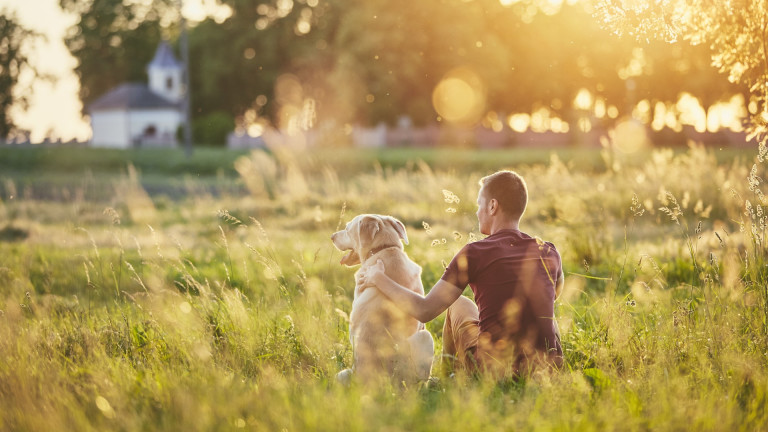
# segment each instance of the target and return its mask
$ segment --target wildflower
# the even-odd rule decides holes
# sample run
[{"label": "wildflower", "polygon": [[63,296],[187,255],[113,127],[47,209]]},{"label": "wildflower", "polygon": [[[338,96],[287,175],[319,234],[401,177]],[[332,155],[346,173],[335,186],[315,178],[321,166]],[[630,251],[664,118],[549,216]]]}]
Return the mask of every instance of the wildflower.
[{"label": "wildflower", "polygon": [[666,201],[672,204],[670,207],[666,205],[659,208],[660,211],[668,215],[675,223],[679,224],[679,217],[683,215],[680,205],[675,197],[670,192],[666,192],[665,195]]},{"label": "wildflower", "polygon": [[748,176],[748,178],[749,190],[755,192],[758,190],[761,179],[757,176],[757,164],[753,164],[753,165]]},{"label": "wildflower", "polygon": [[235,225],[244,225],[243,222],[238,219],[230,214],[228,210],[224,209],[220,209],[217,213],[217,216],[222,219]]},{"label": "wildflower", "polygon": [[746,200],[745,205],[746,210],[744,215],[749,216],[752,220],[756,219],[755,213],[751,204],[750,200]]},{"label": "wildflower", "polygon": [[457,195],[450,191],[443,188],[442,193],[443,193],[445,202],[449,204],[455,203],[459,204],[460,200]]},{"label": "wildflower", "polygon": [[431,234],[432,232],[430,225],[426,222],[424,222],[423,220],[422,225],[424,229],[427,234]]},{"label": "wildflower", "polygon": [[630,209],[634,216],[637,217],[641,216],[644,214],[645,210],[642,205],[639,201],[637,194],[633,194],[632,201],[632,205],[631,203]]},{"label": "wildflower", "polygon": [[113,226],[114,225],[120,225],[121,223],[120,217],[118,213],[115,209],[111,207],[108,207],[104,209],[103,214],[108,216],[111,217]]}]

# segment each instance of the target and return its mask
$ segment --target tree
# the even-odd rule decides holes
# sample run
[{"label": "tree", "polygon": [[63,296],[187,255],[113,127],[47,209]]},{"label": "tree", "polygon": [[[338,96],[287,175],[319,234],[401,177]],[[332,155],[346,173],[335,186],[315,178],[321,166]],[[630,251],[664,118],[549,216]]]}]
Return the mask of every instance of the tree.
[{"label": "tree", "polygon": [[328,10],[333,7],[333,2],[325,1],[321,3],[281,1],[222,0],[222,4],[229,6],[232,10],[231,16],[220,23],[212,19],[207,19],[190,30],[190,67],[193,117],[201,117],[217,111],[228,112],[235,117],[242,116],[247,111],[256,111],[260,115],[276,121],[278,108],[274,88],[279,77],[284,74],[299,74],[310,89],[313,71],[326,69],[326,54],[318,44],[328,30],[332,32],[337,14]]},{"label": "tree", "polygon": [[[219,0],[233,11],[223,22],[208,18],[189,30],[191,93],[193,121],[218,112],[228,114],[245,124],[257,114],[278,125],[284,120],[286,103],[293,111],[314,104],[318,121],[332,120],[337,124],[394,124],[401,115],[409,115],[416,125],[434,122],[438,116],[432,104],[432,93],[446,74],[457,68],[470,69],[482,82],[485,92],[482,110],[508,114],[533,111],[544,106],[563,119],[572,120],[574,99],[583,88],[616,108],[620,115],[629,114],[639,100],[675,102],[682,90],[693,93],[707,105],[740,90],[718,76],[703,46],[675,45],[632,37],[611,37],[610,31],[600,27],[588,2],[553,2],[549,0],[419,0],[368,0],[352,4],[343,0]],[[82,17],[66,40],[78,64],[84,105],[122,81],[145,81],[145,67],[162,35],[167,38],[175,33],[176,0],[155,0],[125,4],[120,0],[59,0],[65,9]],[[608,6],[621,1],[612,0],[599,9],[610,24],[633,19],[631,14],[617,15]],[[639,59],[644,67],[628,76],[618,72]],[[649,33],[652,27],[638,18],[632,33]],[[278,90],[288,83],[290,98]],[[605,118],[606,128],[614,119]],[[634,91],[627,84],[631,78]]]},{"label": "tree", "polygon": [[0,140],[6,139],[16,130],[16,126],[8,111],[16,104],[26,109],[28,93],[24,90],[19,88],[19,77],[23,70],[27,69],[32,70],[34,74],[39,75],[29,60],[24,48],[25,44],[32,39],[42,36],[21,26],[13,15],[3,11],[0,14]]},{"label": "tree", "polygon": [[768,140],[768,3],[764,0],[671,0],[647,1],[604,0],[596,2],[596,16],[617,34],[627,34],[647,40],[653,38],[675,42],[681,37],[694,45],[704,45],[709,47],[712,65],[728,77],[729,82],[747,87],[751,105],[748,129],[750,139],[756,137],[763,147]]},{"label": "tree", "polygon": [[68,32],[65,42],[69,50],[78,61],[75,71],[80,80],[80,96],[86,111],[88,104],[119,84],[132,81],[145,82],[147,78],[145,67],[151,60],[162,37],[170,38],[176,28],[177,7],[174,0],[153,0],[149,2],[125,2],[121,0],[59,0],[63,10],[79,15],[79,20]]}]

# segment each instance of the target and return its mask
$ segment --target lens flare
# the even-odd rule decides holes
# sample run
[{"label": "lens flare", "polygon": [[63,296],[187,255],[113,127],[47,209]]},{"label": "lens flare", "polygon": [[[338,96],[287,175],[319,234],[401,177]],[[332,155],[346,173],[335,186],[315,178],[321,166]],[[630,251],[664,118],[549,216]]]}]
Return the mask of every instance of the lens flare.
[{"label": "lens flare", "polygon": [[458,68],[449,72],[434,89],[432,97],[433,106],[440,117],[450,123],[465,125],[472,125],[478,122],[485,111],[485,87],[479,77],[471,70],[467,68]]},{"label": "lens flare", "polygon": [[645,125],[635,119],[625,119],[618,122],[616,126],[610,133],[615,148],[626,154],[631,154],[648,147],[650,142]]}]

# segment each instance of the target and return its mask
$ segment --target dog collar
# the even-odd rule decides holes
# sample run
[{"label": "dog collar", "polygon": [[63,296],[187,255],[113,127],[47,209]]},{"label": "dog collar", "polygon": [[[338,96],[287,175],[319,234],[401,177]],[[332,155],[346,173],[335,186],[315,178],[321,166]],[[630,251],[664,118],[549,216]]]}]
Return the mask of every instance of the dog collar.
[{"label": "dog collar", "polygon": [[398,247],[401,245],[384,245],[375,248],[369,251],[367,258],[371,258],[374,255],[386,249]]}]

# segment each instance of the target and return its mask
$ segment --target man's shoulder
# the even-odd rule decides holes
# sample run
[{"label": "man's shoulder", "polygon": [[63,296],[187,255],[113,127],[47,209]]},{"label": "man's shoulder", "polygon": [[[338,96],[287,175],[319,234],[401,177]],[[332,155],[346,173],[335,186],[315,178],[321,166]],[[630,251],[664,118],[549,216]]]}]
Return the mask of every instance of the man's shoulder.
[{"label": "man's shoulder", "polygon": [[537,247],[542,250],[557,253],[557,248],[551,241],[547,241],[537,236],[533,236],[521,231],[507,231],[499,234],[489,236],[485,238],[468,243],[461,249],[460,253],[468,253],[485,250],[490,246],[501,245],[514,247],[519,246],[527,248],[533,247]]},{"label": "man's shoulder", "polygon": [[524,243],[526,243],[529,247],[529,249],[536,248],[540,253],[549,254],[554,254],[559,256],[559,252],[553,242],[544,240],[538,236],[533,236],[523,232],[520,232],[520,236]]}]

